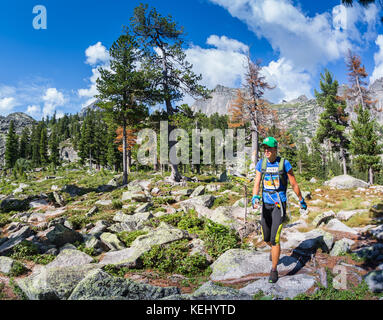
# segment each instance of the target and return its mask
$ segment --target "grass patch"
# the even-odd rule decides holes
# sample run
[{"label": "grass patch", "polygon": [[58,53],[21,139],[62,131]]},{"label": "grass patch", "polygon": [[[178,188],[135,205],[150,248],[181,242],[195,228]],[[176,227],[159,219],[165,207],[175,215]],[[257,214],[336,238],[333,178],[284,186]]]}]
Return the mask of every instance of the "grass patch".
[{"label": "grass patch", "polygon": [[117,234],[117,235],[120,240],[121,241],[128,247],[130,247],[133,241],[139,236],[147,234],[148,232],[141,230],[138,230],[130,232],[124,231]]},{"label": "grass patch", "polygon": [[14,247],[13,247],[12,251],[11,258],[18,260],[22,260],[33,261],[38,264],[42,264],[45,265],[53,261],[56,257],[56,256],[48,254],[39,254],[38,251],[38,247],[34,244],[33,243],[26,240],[24,240]]}]

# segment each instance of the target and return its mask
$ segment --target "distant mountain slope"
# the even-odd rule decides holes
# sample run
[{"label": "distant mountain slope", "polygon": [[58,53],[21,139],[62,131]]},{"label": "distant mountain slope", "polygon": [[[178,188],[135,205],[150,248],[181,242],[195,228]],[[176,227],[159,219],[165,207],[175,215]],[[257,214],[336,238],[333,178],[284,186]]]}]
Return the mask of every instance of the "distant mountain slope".
[{"label": "distant mountain slope", "polygon": [[20,112],[10,114],[6,117],[0,116],[0,166],[3,164],[5,151],[6,136],[8,132],[10,123],[13,119],[15,125],[15,129],[16,133],[20,135],[25,127],[31,127],[37,121],[32,118],[27,114]]},{"label": "distant mountain slope", "polygon": [[[270,107],[276,110],[281,124],[284,129],[290,130],[298,141],[309,141],[315,133],[318,126],[319,116],[323,112],[323,108],[317,104],[316,99],[309,99],[303,95],[290,101],[284,101],[279,104],[271,104]],[[222,115],[228,114],[228,109],[230,105],[236,97],[236,93],[237,89],[222,86],[218,85],[213,91],[210,99],[199,99],[190,107],[194,111],[200,111],[208,115],[215,113]],[[379,108],[383,107],[383,78],[379,78],[369,87],[369,92],[371,99],[376,101],[376,106]],[[380,125],[383,125],[383,112],[372,111],[372,115]],[[356,120],[357,116],[348,102],[346,110],[350,115],[350,120]],[[338,91],[338,95],[343,95],[344,90],[347,89],[347,85],[341,85]],[[273,125],[270,121],[269,125]]]}]

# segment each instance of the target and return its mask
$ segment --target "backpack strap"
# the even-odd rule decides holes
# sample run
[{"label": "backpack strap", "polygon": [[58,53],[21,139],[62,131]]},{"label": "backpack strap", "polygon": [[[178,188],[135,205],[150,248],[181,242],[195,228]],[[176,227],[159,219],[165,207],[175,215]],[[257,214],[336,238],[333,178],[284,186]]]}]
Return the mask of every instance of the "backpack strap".
[{"label": "backpack strap", "polygon": [[284,165],[285,159],[283,158],[281,158],[279,163],[278,174],[281,182],[283,186],[287,186],[287,180],[284,175],[285,171]]}]

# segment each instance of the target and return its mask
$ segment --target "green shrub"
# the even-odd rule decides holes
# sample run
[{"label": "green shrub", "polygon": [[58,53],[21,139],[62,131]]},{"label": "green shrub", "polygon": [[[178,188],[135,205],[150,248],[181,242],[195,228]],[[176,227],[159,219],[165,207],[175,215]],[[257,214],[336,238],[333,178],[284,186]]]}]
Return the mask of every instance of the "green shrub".
[{"label": "green shrub", "polygon": [[161,221],[171,225],[175,227],[177,227],[178,223],[181,221],[183,214],[182,212],[177,212],[177,213],[166,215],[164,215],[158,218]]},{"label": "green shrub", "polygon": [[78,214],[76,215],[71,215],[68,219],[68,221],[72,224],[73,228],[73,229],[77,230],[81,229],[91,222],[90,218],[85,216],[86,215]]},{"label": "green shrub", "polygon": [[206,221],[197,217],[195,212],[191,210],[186,215],[182,216],[181,220],[178,222],[177,227],[181,229],[186,230],[190,233],[198,233],[204,229],[205,222]]},{"label": "green shrub", "polygon": [[204,240],[207,252],[211,257],[216,258],[222,254],[226,251],[233,248],[238,248],[240,245],[240,240],[238,236],[235,231],[227,227],[209,220],[206,221],[204,229],[201,234],[201,239]]},{"label": "green shrub", "polygon": [[56,257],[55,255],[49,254],[39,254],[32,257],[32,260],[37,264],[45,265],[53,261]]},{"label": "green shrub", "polygon": [[12,251],[11,258],[16,259],[27,259],[27,260],[32,256],[38,254],[38,247],[30,241],[24,240],[12,248]]},{"label": "green shrub", "polygon": [[28,270],[23,264],[15,260],[11,268],[9,275],[13,277],[21,275],[26,273]]},{"label": "green shrub", "polygon": [[107,273],[113,276],[117,277],[121,277],[123,278],[127,272],[129,272],[130,269],[127,267],[118,267],[114,265],[106,265],[101,269]]},{"label": "green shrub", "polygon": [[189,276],[204,274],[207,275],[212,271],[208,267],[209,264],[205,257],[199,254],[195,254],[190,256],[188,255],[189,251],[188,242],[187,240],[180,240],[168,245],[154,245],[150,251],[145,253],[142,257],[143,263],[146,268],[154,268],[162,272],[171,273],[180,273]]},{"label": "green shrub", "polygon": [[123,203],[119,200],[112,200],[112,208],[115,209],[121,209],[123,205]]},{"label": "green shrub", "polygon": [[147,234],[148,232],[140,230],[136,230],[136,231],[129,232],[125,231],[122,232],[117,235],[119,239],[123,242],[124,242],[127,247],[130,247],[132,243],[138,236]]},{"label": "green shrub", "polygon": [[91,256],[96,256],[97,254],[94,248],[88,248],[84,245],[86,244],[81,244],[78,242],[74,243],[76,244],[76,248],[81,251]]},{"label": "green shrub", "polygon": [[180,263],[176,269],[176,272],[179,273],[186,275],[196,275],[201,273],[202,272],[206,274],[204,275],[208,275],[212,272],[210,268],[206,269],[207,268],[209,264],[205,256],[202,255],[198,253],[188,256]]},{"label": "green shrub", "polygon": [[154,245],[151,250],[143,254],[142,258],[144,266],[147,268],[154,268],[160,271],[170,273],[175,271],[177,267],[187,256],[189,250],[188,247],[188,240],[180,240],[174,242],[167,246],[163,245]]},{"label": "green shrub", "polygon": [[12,222],[12,221],[8,215],[4,214],[0,214],[0,227],[3,227],[8,224]]},{"label": "green shrub", "polygon": [[45,265],[53,261],[56,257],[55,255],[47,254],[38,254],[38,247],[34,244],[31,242],[24,240],[13,248],[13,253],[12,251],[11,257],[14,259],[25,260],[29,260],[33,261],[38,264],[42,264]]}]

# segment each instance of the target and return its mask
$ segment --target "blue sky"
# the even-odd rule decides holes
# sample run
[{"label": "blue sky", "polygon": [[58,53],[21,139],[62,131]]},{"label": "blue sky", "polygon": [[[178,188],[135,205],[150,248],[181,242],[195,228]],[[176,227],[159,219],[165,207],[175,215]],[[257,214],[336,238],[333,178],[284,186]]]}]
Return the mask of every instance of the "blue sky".
[{"label": "blue sky", "polygon": [[[295,0],[150,0],[144,1],[163,15],[171,15],[187,32],[185,48],[188,60],[193,64],[196,73],[201,73],[203,77],[202,83],[211,89],[219,84],[231,87],[239,87],[243,79],[243,60],[249,47],[253,59],[261,59],[264,75],[276,88],[266,93],[265,97],[274,102],[294,99],[303,93],[311,99],[314,95],[314,89],[318,89],[320,73],[327,67],[340,83],[348,83],[344,57],[349,49],[360,55],[372,81],[383,76],[383,27],[380,21],[381,8],[371,4],[367,9],[357,5],[352,8],[346,8],[340,5],[340,0],[329,1]],[[0,114],[4,116],[13,112],[26,112],[36,119],[53,114],[75,113],[92,101],[96,92],[95,81],[98,75],[97,68],[101,66],[107,67],[109,62],[107,50],[122,32],[122,25],[128,25],[134,8],[142,1],[128,0],[91,1],[85,0],[21,0],[17,1],[3,0],[0,16]],[[32,23],[36,15],[31,12],[36,5],[44,5],[47,11],[47,30],[34,30]],[[193,100],[186,96],[184,102],[192,104]]]}]

